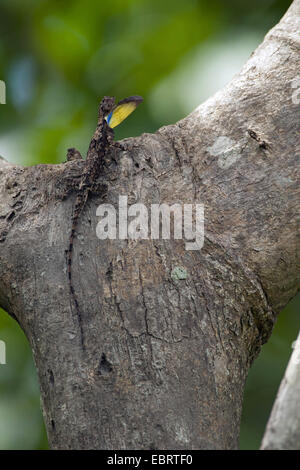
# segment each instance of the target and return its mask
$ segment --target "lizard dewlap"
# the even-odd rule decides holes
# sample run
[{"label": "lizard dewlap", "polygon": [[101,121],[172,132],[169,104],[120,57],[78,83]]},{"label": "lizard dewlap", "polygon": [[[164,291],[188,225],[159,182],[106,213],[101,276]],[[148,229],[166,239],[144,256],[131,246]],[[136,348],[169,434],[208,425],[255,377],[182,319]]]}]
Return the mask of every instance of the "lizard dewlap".
[{"label": "lizard dewlap", "polygon": [[144,99],[140,96],[131,96],[120,101],[112,111],[105,118],[110,128],[113,128],[117,126],[129,116],[137,107]]}]

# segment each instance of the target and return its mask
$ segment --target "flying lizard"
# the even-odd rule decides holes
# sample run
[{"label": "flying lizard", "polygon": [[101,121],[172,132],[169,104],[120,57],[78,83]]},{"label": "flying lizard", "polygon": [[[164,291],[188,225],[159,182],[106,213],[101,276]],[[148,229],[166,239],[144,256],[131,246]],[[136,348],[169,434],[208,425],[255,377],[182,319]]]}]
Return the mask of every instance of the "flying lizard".
[{"label": "flying lizard", "polygon": [[[72,214],[72,225],[67,253],[67,269],[70,292],[73,299],[78,317],[81,335],[81,344],[84,349],[83,331],[82,328],[82,319],[77,299],[72,281],[72,258],[74,238],[80,215],[84,208],[90,192],[96,192],[97,181],[100,175],[106,153],[113,144],[114,133],[113,129],[129,116],[144,99],[139,96],[132,96],[122,100],[115,106],[115,99],[111,97],[104,97],[99,105],[98,123],[87,153],[85,165]],[[67,161],[82,158],[80,152],[74,148],[69,148],[67,154]]]}]

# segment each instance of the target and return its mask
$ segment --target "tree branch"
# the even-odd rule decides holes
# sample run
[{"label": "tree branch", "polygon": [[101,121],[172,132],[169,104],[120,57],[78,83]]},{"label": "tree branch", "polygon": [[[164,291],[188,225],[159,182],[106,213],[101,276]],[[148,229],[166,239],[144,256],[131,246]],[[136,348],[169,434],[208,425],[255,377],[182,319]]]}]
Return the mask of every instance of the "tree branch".
[{"label": "tree branch", "polygon": [[[300,1],[296,0],[278,25],[272,29],[241,71],[230,84],[178,123],[127,141],[133,150],[110,155],[100,180],[102,189],[88,201],[80,222],[74,246],[72,277],[80,308],[87,349],[82,351],[78,321],[69,295],[65,253],[68,247],[72,209],[76,195],[75,187],[81,176],[84,163],[77,160],[58,165],[39,165],[27,168],[9,165],[0,160],[0,305],[17,318],[30,341],[39,377],[44,414],[50,445],[54,448],[230,449],[237,448],[243,391],[249,366],[270,334],[277,314],[298,290],[297,265],[300,250],[297,235],[297,209],[299,205],[299,166],[295,163],[299,152],[300,105],[294,99],[294,86],[300,63],[299,45]],[[128,204],[142,203],[148,208],[154,203],[205,204],[205,242],[202,250],[186,251],[184,240],[99,240],[96,236],[96,207],[103,202],[117,207],[119,195],[128,195]]]},{"label": "tree branch", "polygon": [[294,349],[292,354],[284,377],[281,383],[276,400],[274,404],[262,442],[261,450],[300,450],[300,412],[299,407],[300,385],[300,333],[297,340],[294,345]]}]

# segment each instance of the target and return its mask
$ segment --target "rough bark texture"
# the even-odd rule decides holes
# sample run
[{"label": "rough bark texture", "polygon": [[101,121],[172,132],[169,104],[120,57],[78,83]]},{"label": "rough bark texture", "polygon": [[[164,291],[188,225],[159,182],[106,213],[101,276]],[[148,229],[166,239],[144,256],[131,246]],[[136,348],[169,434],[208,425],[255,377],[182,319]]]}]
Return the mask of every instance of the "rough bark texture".
[{"label": "rough bark texture", "polygon": [[262,450],[300,450],[300,409],[299,405],[300,387],[300,333],[294,346],[294,350],[290,359],[286,372],[279,389],[278,394],[271,413],[261,447]]},{"label": "rough bark texture", "polygon": [[[249,366],[270,334],[277,314],[299,289],[297,275],[297,207],[299,203],[299,168],[295,160],[299,154],[300,111],[294,97],[293,81],[300,71],[299,39],[300,1],[296,0],[280,23],[272,29],[241,71],[230,84],[177,124],[162,128],[155,133],[128,140],[134,146],[130,152],[118,152],[117,163],[112,159],[101,177],[102,191],[89,199],[80,221],[74,247],[72,278],[82,312],[86,351],[81,348],[78,320],[69,295],[65,253],[68,245],[72,209],[76,195],[74,191],[63,197],[71,179],[80,180],[84,162],[73,161],[56,165],[41,165],[25,168],[0,161],[0,305],[17,319],[30,341],[39,377],[44,415],[51,448],[144,449],[237,449],[243,390]],[[184,240],[99,240],[96,236],[96,208],[102,201],[117,206],[119,195],[128,195],[128,204],[142,202],[148,207],[153,203],[203,203],[205,208],[205,244],[200,251],[186,251]],[[178,266],[186,271],[185,279],[175,279]]]}]

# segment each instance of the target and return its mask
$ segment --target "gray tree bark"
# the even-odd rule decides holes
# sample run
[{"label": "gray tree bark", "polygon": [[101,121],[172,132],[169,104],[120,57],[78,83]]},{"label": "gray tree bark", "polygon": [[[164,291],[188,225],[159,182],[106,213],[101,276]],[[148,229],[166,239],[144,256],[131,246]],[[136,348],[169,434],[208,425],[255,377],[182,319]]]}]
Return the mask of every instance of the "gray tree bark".
[{"label": "gray tree bark", "polygon": [[[296,0],[278,25],[272,29],[241,71],[228,85],[180,122],[126,141],[134,146],[130,152],[118,152],[117,163],[112,157],[101,178],[102,190],[89,199],[80,221],[74,246],[72,276],[82,317],[85,349],[81,345],[79,321],[69,292],[65,258],[76,191],[71,191],[64,197],[71,181],[79,181],[84,162],[74,161],[55,165],[19,166],[0,161],[0,305],[19,322],[31,345],[40,383],[43,411],[50,444],[53,449],[237,449],[244,384],[249,367],[270,334],[277,315],[298,290],[297,265],[299,261],[299,239],[297,235],[297,210],[299,206],[299,147],[300,113],[298,96],[300,61],[300,0]],[[148,209],[152,203],[205,204],[205,241],[202,250],[187,251],[184,240],[99,240],[96,235],[96,207],[103,202],[117,206],[119,195],[128,195],[128,204],[142,202]]]}]

